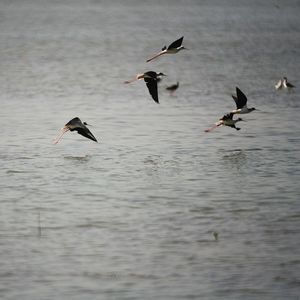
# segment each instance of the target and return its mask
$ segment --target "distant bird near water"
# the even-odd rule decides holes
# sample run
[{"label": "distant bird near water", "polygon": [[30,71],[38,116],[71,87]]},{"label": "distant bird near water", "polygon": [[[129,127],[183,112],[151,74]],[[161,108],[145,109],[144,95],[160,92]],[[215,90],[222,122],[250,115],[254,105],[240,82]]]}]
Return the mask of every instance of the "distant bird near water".
[{"label": "distant bird near water", "polygon": [[255,108],[248,108],[247,105],[247,98],[243,92],[237,87],[236,86],[236,91],[237,95],[232,95],[232,97],[234,100],[236,104],[236,109],[231,112],[234,114],[242,114],[249,113],[257,109]]},{"label": "distant bird near water", "polygon": [[158,103],[159,103],[158,94],[157,84],[158,78],[160,78],[162,76],[166,76],[163,72],[157,73],[153,71],[148,71],[142,74],[137,74],[135,78],[131,80],[126,81],[123,83],[128,84],[134,82],[134,81],[144,79],[144,81],[145,81],[150,94],[155,102]]},{"label": "distant bird near water", "polygon": [[205,130],[205,132],[210,132],[215,129],[215,128],[220,127],[224,125],[224,126],[228,126],[237,130],[240,130],[241,128],[236,127],[235,124],[240,121],[244,121],[242,120],[244,119],[240,118],[233,120],[233,115],[235,114],[231,112],[231,113],[225,115],[221,118],[219,120],[215,125],[210,128]]},{"label": "distant bird near water", "polygon": [[275,86],[275,87],[277,90],[281,90],[282,88],[289,89],[289,90],[295,87],[294,85],[287,81],[287,77],[283,77],[283,79],[280,79]]},{"label": "distant bird near water", "polygon": [[164,46],[161,51],[156,54],[152,57],[148,59],[147,58],[147,62],[149,62],[157,58],[162,55],[167,54],[175,54],[181,50],[185,49],[188,50],[188,49],[183,46],[182,47],[183,37],[184,39],[183,35],[182,37],[170,44],[168,47]]},{"label": "distant bird near water", "polygon": [[214,231],[213,234],[215,241],[218,241],[218,236],[219,236],[218,232]]},{"label": "distant bird near water", "polygon": [[65,125],[61,130],[61,131],[58,137],[54,139],[53,143],[56,144],[60,141],[63,135],[68,131],[76,131],[81,135],[96,142],[98,141],[86,126],[89,125],[85,122],[83,122],[77,117],[75,117],[66,124]]},{"label": "distant bird near water", "polygon": [[179,82],[177,80],[177,83],[169,86],[165,88],[167,89],[166,90],[170,91],[171,96],[176,90],[177,90],[179,86]]}]

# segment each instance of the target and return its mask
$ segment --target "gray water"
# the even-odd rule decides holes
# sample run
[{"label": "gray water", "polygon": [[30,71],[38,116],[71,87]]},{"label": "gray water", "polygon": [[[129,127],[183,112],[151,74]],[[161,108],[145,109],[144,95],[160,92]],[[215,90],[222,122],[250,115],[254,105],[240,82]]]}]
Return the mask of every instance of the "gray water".
[{"label": "gray water", "polygon": [[[298,122],[300,110],[300,5],[299,1],[246,1],[235,0],[129,1],[93,0],[89,1],[1,0],[0,7],[1,172],[0,177],[0,298],[6,300],[85,299],[299,299],[300,291],[300,204],[300,127]],[[248,97],[248,105],[260,109],[244,116],[246,122],[239,122],[240,132],[224,126],[208,134],[203,131],[235,107],[231,96],[237,85]],[[53,145],[52,140],[63,125],[76,115],[94,126],[89,128],[100,142],[95,143],[75,133],[67,133],[58,145]],[[159,85],[160,105],[153,102],[142,80],[125,86],[123,81],[149,69],[168,74]],[[146,58],[184,34],[186,50],[147,64]],[[284,75],[297,87],[292,91],[275,91],[274,84]],[[164,88],[178,80],[181,87],[171,97]],[[218,240],[214,239],[213,232],[218,232]]]}]

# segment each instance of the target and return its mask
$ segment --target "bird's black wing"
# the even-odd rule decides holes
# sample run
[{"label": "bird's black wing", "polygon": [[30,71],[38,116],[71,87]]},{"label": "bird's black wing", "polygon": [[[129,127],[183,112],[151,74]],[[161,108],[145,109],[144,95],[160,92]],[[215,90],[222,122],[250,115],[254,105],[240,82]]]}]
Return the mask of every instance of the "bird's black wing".
[{"label": "bird's black wing", "polygon": [[144,78],[144,82],[145,81],[150,94],[155,102],[158,103],[159,103],[158,95],[157,80],[156,78]]},{"label": "bird's black wing", "polygon": [[236,86],[236,91],[237,95],[236,100],[234,97],[234,99],[236,103],[237,109],[243,108],[247,103],[247,98],[243,92],[237,87]]},{"label": "bird's black wing", "polygon": [[168,49],[172,49],[180,47],[182,45],[183,37],[184,39],[183,35],[182,37],[172,43],[168,46]]},{"label": "bird's black wing", "polygon": [[238,100],[237,97],[238,96],[232,95],[232,97],[236,104],[236,106],[238,106],[237,103]]},{"label": "bird's black wing", "polygon": [[67,123],[64,125],[68,127],[70,126],[71,128],[76,126],[77,125],[82,123],[80,119],[81,118],[76,117],[72,119]]},{"label": "bird's black wing", "polygon": [[85,128],[80,128],[76,129],[78,133],[79,134],[83,136],[96,142],[98,142],[97,140],[87,127],[85,125]]},{"label": "bird's black wing", "polygon": [[223,120],[223,121],[232,119],[233,117],[233,113],[229,113],[225,115],[221,118],[218,120]]},{"label": "bird's black wing", "polygon": [[151,77],[152,80],[152,78],[155,79],[157,78],[157,73],[154,71],[148,71],[144,73],[145,78],[147,78]]}]

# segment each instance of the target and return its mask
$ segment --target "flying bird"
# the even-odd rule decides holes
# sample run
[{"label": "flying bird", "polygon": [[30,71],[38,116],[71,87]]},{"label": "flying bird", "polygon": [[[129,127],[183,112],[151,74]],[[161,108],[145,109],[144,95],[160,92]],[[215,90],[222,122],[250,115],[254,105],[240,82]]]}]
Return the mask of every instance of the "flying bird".
[{"label": "flying bird", "polygon": [[275,87],[277,90],[281,90],[282,88],[289,89],[289,90],[295,87],[294,85],[287,81],[287,77],[283,77],[283,79],[280,79],[275,86]]},{"label": "flying bird", "polygon": [[131,80],[126,81],[123,83],[128,84],[134,82],[134,81],[144,79],[145,82],[150,94],[155,102],[158,103],[159,103],[158,95],[158,91],[157,86],[158,78],[161,78],[161,76],[167,76],[163,73],[157,73],[153,71],[148,71],[142,74],[137,74],[135,78]]},{"label": "flying bird", "polygon": [[182,35],[182,37],[170,44],[168,47],[164,46],[161,51],[156,54],[147,60],[147,62],[149,62],[157,58],[162,55],[167,54],[174,54],[180,51],[181,50],[186,49],[186,50],[188,49],[183,46],[182,47],[182,42],[184,37]]},{"label": "flying bird", "polygon": [[177,80],[177,83],[169,86],[165,88],[167,89],[166,90],[170,91],[171,96],[176,90],[177,90],[179,86],[179,82]]},{"label": "flying bird", "polygon": [[243,92],[237,87],[236,86],[236,91],[237,95],[232,95],[232,97],[234,100],[236,104],[236,109],[231,112],[234,114],[242,114],[249,113],[257,109],[255,108],[248,108],[247,105],[247,98]]},{"label": "flying bird", "polygon": [[59,142],[64,134],[69,131],[76,131],[81,135],[96,142],[97,142],[97,140],[87,127],[88,124],[86,122],[82,122],[78,117],[75,117],[66,124],[64,126],[61,130],[59,136],[54,139],[53,143],[56,144]]},{"label": "flying bird", "polygon": [[205,130],[205,132],[210,132],[215,129],[215,128],[220,127],[224,125],[224,126],[228,126],[237,130],[240,130],[241,128],[236,127],[235,124],[240,121],[244,121],[242,120],[244,119],[240,118],[233,120],[233,115],[235,114],[231,112],[231,113],[225,115],[221,118],[219,120],[215,125],[210,128]]}]

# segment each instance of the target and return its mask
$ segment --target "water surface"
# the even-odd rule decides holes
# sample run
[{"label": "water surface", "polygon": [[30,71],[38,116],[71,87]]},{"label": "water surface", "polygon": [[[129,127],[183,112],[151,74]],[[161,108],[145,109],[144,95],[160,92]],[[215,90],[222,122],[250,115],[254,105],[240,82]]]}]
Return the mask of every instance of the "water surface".
[{"label": "water surface", "polygon": [[[257,1],[136,1],[55,1],[18,0],[0,2],[0,67],[1,106],[0,185],[0,299],[92,299],[298,299],[300,282],[299,236],[300,214],[299,200],[300,158],[299,96],[300,40],[299,1]],[[248,95],[249,105],[260,109],[246,116],[239,132],[229,128],[220,128],[210,134],[203,133],[220,117],[235,107],[231,95],[237,85]],[[51,141],[65,123],[76,116],[93,125],[90,129],[99,141],[98,145],[74,133],[68,133],[58,145],[52,145]],[[159,87],[160,105],[152,101],[142,80],[126,86],[122,82],[137,74],[149,70],[167,73]],[[146,59],[155,52],[182,35],[189,50],[146,64]],[[284,75],[298,88],[291,92],[274,90],[274,85]],[[164,87],[179,80],[181,88],[171,97]],[[214,240],[213,232],[218,232],[218,241]]]}]

